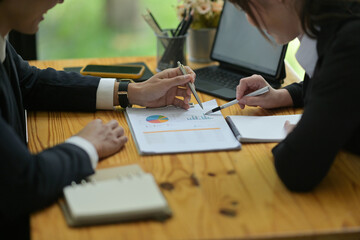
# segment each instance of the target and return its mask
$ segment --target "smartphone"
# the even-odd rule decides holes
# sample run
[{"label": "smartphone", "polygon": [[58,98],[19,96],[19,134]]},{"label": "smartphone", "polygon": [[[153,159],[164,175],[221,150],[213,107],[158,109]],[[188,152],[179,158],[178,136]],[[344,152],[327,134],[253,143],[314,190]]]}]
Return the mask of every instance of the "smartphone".
[{"label": "smartphone", "polygon": [[136,79],[141,78],[144,73],[145,69],[145,67],[141,65],[100,65],[90,64],[92,65],[88,65],[81,69],[80,73],[84,75],[89,75],[101,77],[117,78],[121,78]]}]

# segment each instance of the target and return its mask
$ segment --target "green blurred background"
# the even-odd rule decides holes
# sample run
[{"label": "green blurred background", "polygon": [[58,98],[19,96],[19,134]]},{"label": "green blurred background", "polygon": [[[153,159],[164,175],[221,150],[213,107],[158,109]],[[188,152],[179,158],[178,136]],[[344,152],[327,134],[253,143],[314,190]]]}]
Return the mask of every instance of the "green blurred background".
[{"label": "green blurred background", "polygon": [[[162,28],[175,28],[179,21],[176,15],[175,7],[178,1],[176,0],[70,0],[66,0],[63,4],[58,5],[49,11],[45,16],[45,20],[41,23],[37,38],[38,44],[38,58],[41,60],[102,57],[137,56],[156,56],[156,38],[150,27],[146,24],[141,15],[146,12],[147,7],[151,11],[158,21]],[[287,53],[286,60],[299,76],[301,79],[304,73],[303,70],[295,60],[294,55],[299,45],[298,41],[293,41],[289,46]]]}]

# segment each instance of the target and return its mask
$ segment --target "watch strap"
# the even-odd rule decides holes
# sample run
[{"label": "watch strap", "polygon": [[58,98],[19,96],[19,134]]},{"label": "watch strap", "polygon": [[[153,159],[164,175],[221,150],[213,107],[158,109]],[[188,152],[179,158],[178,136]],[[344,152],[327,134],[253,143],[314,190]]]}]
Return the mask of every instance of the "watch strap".
[{"label": "watch strap", "polygon": [[119,105],[123,108],[125,108],[129,106],[128,95],[127,97],[128,91],[128,89],[129,81],[121,81],[119,82],[118,93],[118,97]]}]

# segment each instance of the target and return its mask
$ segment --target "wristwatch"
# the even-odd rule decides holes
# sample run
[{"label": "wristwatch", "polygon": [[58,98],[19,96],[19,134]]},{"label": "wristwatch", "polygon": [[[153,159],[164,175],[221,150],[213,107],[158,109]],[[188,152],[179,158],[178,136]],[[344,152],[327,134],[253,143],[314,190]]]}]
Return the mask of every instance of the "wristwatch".
[{"label": "wristwatch", "polygon": [[117,92],[118,96],[119,105],[123,108],[130,107],[131,105],[129,104],[128,97],[128,87],[129,83],[133,82],[133,80],[129,79],[118,79],[117,81],[119,82],[118,93]]}]

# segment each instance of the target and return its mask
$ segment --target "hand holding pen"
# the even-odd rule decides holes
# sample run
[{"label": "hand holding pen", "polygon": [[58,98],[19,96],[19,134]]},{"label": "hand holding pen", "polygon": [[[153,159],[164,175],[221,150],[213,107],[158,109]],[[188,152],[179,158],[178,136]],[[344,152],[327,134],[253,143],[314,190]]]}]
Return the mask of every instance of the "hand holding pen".
[{"label": "hand holding pen", "polygon": [[[240,102],[236,99],[234,100],[229,102],[225,104],[215,108],[205,113],[205,115],[207,115],[211,113],[216,112],[227,107],[234,105]],[[248,96],[258,96],[263,94],[269,91],[271,87],[267,86],[253,92],[246,95],[243,97]]]},{"label": "hand holding pen", "polygon": [[[191,91],[196,99],[201,108],[203,109],[203,106],[201,101],[195,89],[195,85],[193,83],[189,82],[188,85],[191,90]],[[183,75],[186,75],[187,73],[183,65],[178,61],[177,63]]]}]

